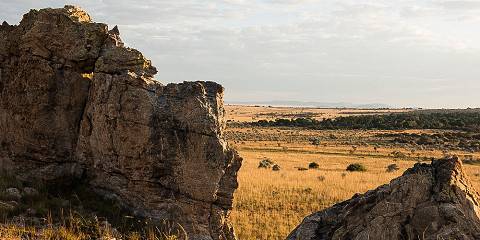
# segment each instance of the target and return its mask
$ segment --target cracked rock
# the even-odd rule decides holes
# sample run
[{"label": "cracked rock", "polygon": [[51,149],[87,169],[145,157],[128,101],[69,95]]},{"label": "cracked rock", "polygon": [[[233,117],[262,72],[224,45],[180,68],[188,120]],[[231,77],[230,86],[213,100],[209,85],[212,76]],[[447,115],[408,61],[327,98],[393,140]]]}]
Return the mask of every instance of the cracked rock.
[{"label": "cracked rock", "polygon": [[189,82],[165,85],[151,78],[157,71],[141,52],[124,46],[117,26],[110,30],[106,24],[93,22],[89,15],[78,7],[66,6],[64,8],[33,10],[25,14],[18,27],[3,23],[0,28],[0,167],[14,171],[18,177],[26,181],[42,181],[48,184],[67,184],[74,181],[81,181],[103,196],[117,199],[136,214],[156,220],[168,220],[181,224],[191,239],[235,239],[228,217],[232,205],[233,193],[237,187],[237,172],[241,164],[241,159],[234,150],[230,149],[223,135],[225,125],[223,101],[223,87],[213,82]]},{"label": "cracked rock", "polygon": [[416,164],[413,168],[409,169],[400,177],[385,185],[361,195],[356,195],[351,199],[309,216],[286,238],[290,240],[315,240],[332,239],[339,240],[356,239],[360,240],[375,239],[423,239],[427,240],[446,239],[456,239],[471,240],[480,239],[480,196],[473,188],[463,169],[461,161],[456,158],[446,158],[448,159],[435,160],[430,164]]}]

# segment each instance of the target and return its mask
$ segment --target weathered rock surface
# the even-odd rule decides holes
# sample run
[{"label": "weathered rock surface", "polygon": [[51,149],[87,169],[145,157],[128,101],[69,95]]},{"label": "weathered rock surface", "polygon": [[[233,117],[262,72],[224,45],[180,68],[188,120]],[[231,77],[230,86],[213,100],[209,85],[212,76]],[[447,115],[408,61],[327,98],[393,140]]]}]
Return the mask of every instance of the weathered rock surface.
[{"label": "weathered rock surface", "polygon": [[356,195],[351,199],[336,205],[330,208],[307,217],[286,239],[293,240],[350,239],[427,239],[462,239],[466,240],[480,239],[480,196],[473,188],[463,170],[461,162],[456,158],[452,158],[433,161],[431,165],[419,164],[408,170],[399,178],[392,180],[390,184],[385,185],[361,195]]},{"label": "weathered rock surface", "polygon": [[116,27],[109,31],[107,25],[93,22],[87,13],[77,7],[67,6],[60,9],[30,10],[17,27],[2,23],[0,29],[0,168],[9,168],[25,180],[34,181],[40,180],[52,183],[66,183],[72,181],[83,181],[105,197],[116,198],[139,215],[159,220],[167,219],[182,224],[191,239],[235,239],[233,231],[228,221],[228,213],[232,206],[233,193],[237,186],[236,174],[241,164],[241,158],[230,148],[222,137],[225,125],[223,103],[223,88],[214,82],[188,82],[164,85],[152,79],[157,69],[137,50],[124,47]]}]

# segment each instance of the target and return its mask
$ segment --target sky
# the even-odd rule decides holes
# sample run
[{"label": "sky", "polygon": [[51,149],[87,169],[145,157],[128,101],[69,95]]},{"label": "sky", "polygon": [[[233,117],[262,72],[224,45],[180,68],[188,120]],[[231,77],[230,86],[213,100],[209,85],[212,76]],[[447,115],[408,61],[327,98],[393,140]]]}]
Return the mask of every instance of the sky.
[{"label": "sky", "polygon": [[107,22],[111,28],[118,25],[122,38],[127,45],[142,51],[159,71],[155,78],[163,83],[180,82],[187,80],[211,80],[221,84],[226,88],[225,97],[226,102],[286,101],[346,102],[360,104],[382,103],[395,107],[453,108],[480,107],[480,0],[312,0],[146,0],[141,1],[121,0],[75,0],[69,1],[43,0],[0,0],[0,20],[5,20],[11,24],[17,24],[24,13],[33,8],[60,7],[66,4],[77,5],[86,10],[96,22]]}]

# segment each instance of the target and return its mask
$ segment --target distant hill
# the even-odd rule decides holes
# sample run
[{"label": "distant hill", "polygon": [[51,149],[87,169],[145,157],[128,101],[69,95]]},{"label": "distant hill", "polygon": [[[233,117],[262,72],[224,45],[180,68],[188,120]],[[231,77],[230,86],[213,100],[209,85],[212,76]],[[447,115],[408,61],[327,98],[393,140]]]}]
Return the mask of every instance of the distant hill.
[{"label": "distant hill", "polygon": [[228,104],[251,105],[277,106],[301,107],[307,107],[330,108],[351,108],[370,109],[389,108],[393,107],[388,105],[379,103],[363,104],[357,104],[342,102],[316,102],[308,101],[310,102],[302,101],[261,101],[257,102],[249,101],[232,101],[226,103]]}]

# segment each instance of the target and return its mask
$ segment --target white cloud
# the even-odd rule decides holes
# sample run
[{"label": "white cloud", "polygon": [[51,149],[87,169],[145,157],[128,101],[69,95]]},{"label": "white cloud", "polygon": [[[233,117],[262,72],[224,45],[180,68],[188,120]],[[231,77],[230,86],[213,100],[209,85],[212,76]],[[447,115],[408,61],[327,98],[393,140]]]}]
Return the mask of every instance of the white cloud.
[{"label": "white cloud", "polygon": [[[84,1],[76,0],[72,3],[86,8],[95,20],[119,26],[122,37],[129,45],[139,49],[152,60],[159,70],[158,78],[167,81],[176,81],[206,79],[218,81],[227,87],[227,100],[256,100],[255,93],[262,93],[257,100],[264,100],[281,96],[295,100],[383,102],[394,105],[443,106],[463,106],[472,101],[480,85],[479,81],[471,81],[480,77],[480,71],[477,66],[480,55],[480,35],[476,29],[480,9],[476,1],[410,0],[244,0],[222,0],[212,1],[190,0],[162,1],[147,0],[143,1],[122,0]],[[64,5],[63,1],[33,1],[22,0],[16,1],[0,2],[3,16],[10,22],[18,22],[21,15],[29,9],[50,6],[59,7]],[[454,94],[458,97],[436,99],[436,94]],[[430,79],[442,79],[441,87],[439,82]],[[242,95],[250,99],[241,99]]]},{"label": "white cloud", "polygon": [[466,11],[479,10],[480,8],[480,2],[478,1],[453,1],[447,0],[449,1],[438,1],[438,3],[437,4],[443,7],[448,10],[463,10],[461,11],[468,10]]}]

